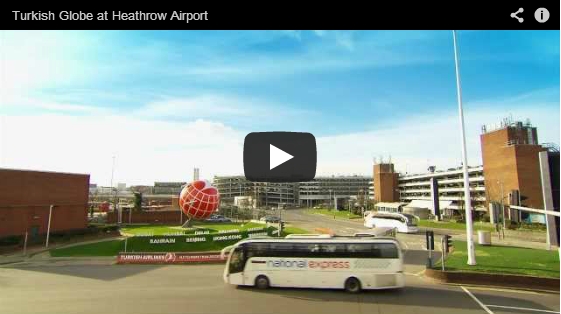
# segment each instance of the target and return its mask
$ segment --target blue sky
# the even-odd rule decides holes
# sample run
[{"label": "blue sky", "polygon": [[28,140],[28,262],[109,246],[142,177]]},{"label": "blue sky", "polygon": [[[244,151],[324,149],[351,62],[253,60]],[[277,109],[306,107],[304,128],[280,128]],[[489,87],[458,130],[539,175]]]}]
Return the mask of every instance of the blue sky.
[{"label": "blue sky", "polygon": [[[148,183],[158,180],[181,180],[197,165],[206,175],[242,173],[241,156],[226,164],[213,157],[230,147],[231,155],[239,155],[244,135],[249,132],[279,130],[312,132],[325,147],[318,147],[318,173],[323,174],[371,174],[371,157],[390,154],[398,167],[423,171],[428,163],[439,163],[444,168],[458,163],[459,143],[454,137],[457,133],[457,108],[452,33],[448,31],[118,31],[12,32],[2,31],[0,39],[2,94],[0,110],[2,121],[0,166],[8,167],[84,172],[92,174],[92,181],[107,183],[107,165],[115,154],[120,163],[118,180],[131,183]],[[523,120],[529,117],[538,128],[540,141],[559,143],[559,31],[458,31],[462,85],[470,147],[470,158],[479,163],[478,138],[481,123],[498,123],[506,115]],[[99,149],[82,162],[66,157],[64,143],[77,142],[79,138],[69,137],[69,133],[81,133],[80,137]],[[42,142],[58,148],[51,160],[30,156],[28,149],[18,143],[34,137],[45,137]],[[141,148],[127,142],[111,143],[99,139],[99,134],[112,138],[140,137]],[[426,138],[452,146],[440,152],[427,152]],[[169,164],[169,168],[146,167],[155,158]],[[45,130],[47,121],[56,121],[57,129]],[[138,175],[137,167],[150,168]],[[154,147],[144,146],[146,142],[156,143]],[[390,142],[380,142],[380,135]]]}]

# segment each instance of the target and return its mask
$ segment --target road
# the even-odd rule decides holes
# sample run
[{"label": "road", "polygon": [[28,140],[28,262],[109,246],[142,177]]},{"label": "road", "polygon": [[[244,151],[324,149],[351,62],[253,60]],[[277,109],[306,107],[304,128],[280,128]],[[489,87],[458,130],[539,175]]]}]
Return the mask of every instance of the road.
[{"label": "road", "polygon": [[[406,286],[403,290],[369,291],[354,295],[337,290],[291,289],[273,289],[262,291],[251,288],[242,288],[226,285],[222,280],[223,265],[107,265],[91,263],[87,265],[71,264],[22,263],[0,267],[0,313],[120,313],[245,313],[322,313],[417,313],[421,314],[446,313],[500,314],[507,313],[559,313],[559,294],[436,284],[419,275],[426,261],[427,253],[424,249],[424,235],[399,235],[406,247]],[[317,227],[333,228],[337,233],[352,233],[365,230],[360,223],[307,215],[301,211],[287,211],[282,215],[296,225],[312,230]]]},{"label": "road", "polygon": [[[467,287],[467,292],[461,286],[436,285],[415,276],[407,276],[407,286],[403,290],[371,291],[353,295],[337,290],[287,289],[275,289],[260,291],[250,288],[239,288],[224,284],[221,278],[223,265],[168,265],[164,266],[148,265],[91,265],[55,266],[27,266],[0,267],[0,313],[104,313],[133,314],[154,313],[304,313],[308,314],[319,313],[422,313],[433,314],[440,313],[540,313],[535,311],[524,311],[495,307],[504,306],[559,312],[559,295],[495,290],[483,290]],[[478,300],[488,307],[491,312],[486,312]],[[479,300],[473,299],[469,293]]]}]

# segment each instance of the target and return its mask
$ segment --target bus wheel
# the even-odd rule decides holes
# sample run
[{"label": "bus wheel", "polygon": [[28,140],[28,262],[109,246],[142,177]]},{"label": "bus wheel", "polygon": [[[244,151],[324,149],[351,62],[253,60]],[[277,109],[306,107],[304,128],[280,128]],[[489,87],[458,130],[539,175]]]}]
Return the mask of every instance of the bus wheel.
[{"label": "bus wheel", "polygon": [[255,281],[255,286],[260,289],[265,289],[269,288],[269,281],[267,277],[265,276],[258,276]]},{"label": "bus wheel", "polygon": [[351,277],[347,279],[345,283],[345,290],[348,292],[353,293],[357,293],[361,291],[361,287],[360,282],[357,278],[353,277]]}]

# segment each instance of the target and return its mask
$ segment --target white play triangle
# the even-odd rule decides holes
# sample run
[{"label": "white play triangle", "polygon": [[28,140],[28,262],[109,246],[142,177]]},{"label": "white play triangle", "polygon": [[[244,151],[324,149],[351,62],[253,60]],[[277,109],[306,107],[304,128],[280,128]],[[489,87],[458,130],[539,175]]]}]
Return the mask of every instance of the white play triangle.
[{"label": "white play triangle", "polygon": [[276,147],[275,146],[270,144],[270,170],[271,170],[276,167],[293,158],[293,156]]}]

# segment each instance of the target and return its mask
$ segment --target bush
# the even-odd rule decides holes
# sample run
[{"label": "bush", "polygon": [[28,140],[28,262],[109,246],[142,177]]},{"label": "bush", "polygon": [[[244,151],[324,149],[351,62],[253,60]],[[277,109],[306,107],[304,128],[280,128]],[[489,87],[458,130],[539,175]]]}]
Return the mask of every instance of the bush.
[{"label": "bush", "polygon": [[481,217],[481,221],[484,222],[489,223],[490,221],[490,215],[486,214]]},{"label": "bush", "polygon": [[10,246],[17,245],[23,242],[23,236],[6,236],[8,237],[0,238],[0,246]]},{"label": "bush", "polygon": [[119,226],[117,225],[110,225],[103,227],[102,231],[105,232],[112,232],[119,231]]},{"label": "bush", "polygon": [[519,224],[517,222],[508,220],[507,219],[506,224],[507,229],[508,229],[512,230],[517,229],[519,228]]},{"label": "bush", "polygon": [[521,228],[531,230],[538,230],[545,231],[547,228],[545,224],[535,223],[521,222],[520,227]]}]

